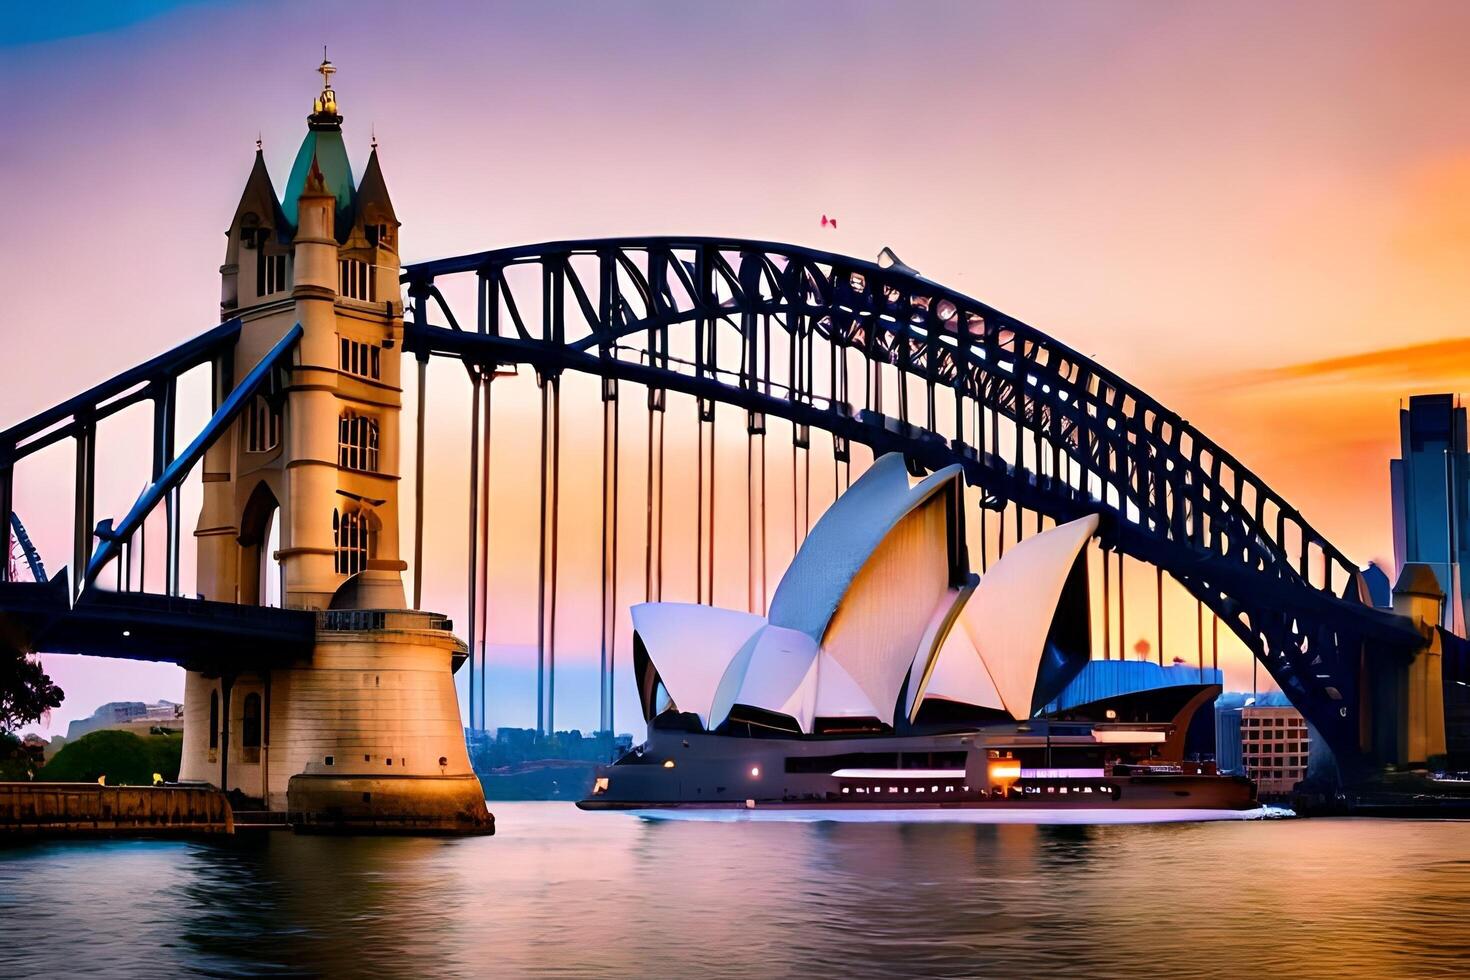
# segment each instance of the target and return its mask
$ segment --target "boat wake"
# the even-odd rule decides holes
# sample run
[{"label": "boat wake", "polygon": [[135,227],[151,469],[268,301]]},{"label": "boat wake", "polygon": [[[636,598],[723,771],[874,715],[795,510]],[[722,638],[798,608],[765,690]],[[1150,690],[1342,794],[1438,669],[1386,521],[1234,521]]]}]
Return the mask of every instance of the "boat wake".
[{"label": "boat wake", "polygon": [[1143,824],[1185,822],[1291,819],[1296,813],[1284,807],[1261,806],[1248,810],[1190,809],[1142,809],[1132,810],[1076,809],[1067,810],[1041,809],[986,810],[977,808],[930,810],[898,809],[859,809],[848,810],[763,808],[638,809],[625,812],[647,821],[724,822],[956,823],[975,824],[1088,825]]}]

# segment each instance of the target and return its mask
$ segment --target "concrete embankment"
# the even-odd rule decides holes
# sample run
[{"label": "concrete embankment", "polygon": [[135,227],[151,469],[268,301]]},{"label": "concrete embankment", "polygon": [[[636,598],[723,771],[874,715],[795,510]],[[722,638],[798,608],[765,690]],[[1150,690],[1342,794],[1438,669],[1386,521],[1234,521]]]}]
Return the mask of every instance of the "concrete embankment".
[{"label": "concrete embankment", "polygon": [[85,783],[0,782],[0,841],[22,837],[228,835],[234,832],[233,814],[227,798],[214,788],[189,786],[107,786]]}]

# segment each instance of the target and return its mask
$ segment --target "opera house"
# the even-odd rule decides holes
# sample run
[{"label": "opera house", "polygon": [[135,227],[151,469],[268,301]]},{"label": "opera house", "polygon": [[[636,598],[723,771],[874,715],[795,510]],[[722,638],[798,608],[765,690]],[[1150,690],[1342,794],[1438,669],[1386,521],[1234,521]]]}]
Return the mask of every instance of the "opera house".
[{"label": "opera house", "polygon": [[831,506],[812,529],[774,592],[768,616],[692,604],[650,603],[633,607],[634,675],[649,732],[647,741],[599,772],[585,809],[682,807],[889,808],[1113,808],[1240,809],[1255,805],[1248,781],[1215,775],[1212,764],[1184,763],[1184,736],[1196,711],[1219,693],[1216,685],[1183,685],[1071,707],[1059,718],[1043,711],[1090,660],[1089,593],[1085,547],[1099,525],[1095,515],[1058,526],[1013,545],[980,576],[971,571],[965,544],[963,484],[959,467],[948,467],[913,483],[901,455],[884,455]]}]

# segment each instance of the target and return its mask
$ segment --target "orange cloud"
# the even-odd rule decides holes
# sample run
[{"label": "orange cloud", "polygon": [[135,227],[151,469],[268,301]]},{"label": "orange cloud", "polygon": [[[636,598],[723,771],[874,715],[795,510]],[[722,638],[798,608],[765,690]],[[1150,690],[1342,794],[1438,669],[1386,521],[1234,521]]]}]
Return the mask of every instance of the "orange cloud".
[{"label": "orange cloud", "polygon": [[1237,374],[1226,378],[1220,387],[1232,388],[1307,380],[1330,380],[1351,384],[1395,384],[1421,387],[1444,382],[1462,382],[1470,378],[1470,338],[1456,338],[1368,351]]}]

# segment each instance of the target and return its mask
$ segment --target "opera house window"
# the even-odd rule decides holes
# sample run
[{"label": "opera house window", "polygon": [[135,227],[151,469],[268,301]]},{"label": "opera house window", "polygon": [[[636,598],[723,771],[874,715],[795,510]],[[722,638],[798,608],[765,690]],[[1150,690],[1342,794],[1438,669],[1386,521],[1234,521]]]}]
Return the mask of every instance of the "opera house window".
[{"label": "opera house window", "polygon": [[379,455],[379,434],[377,421],[370,417],[348,411],[339,418],[339,466],[349,469],[374,472],[378,471]]}]

